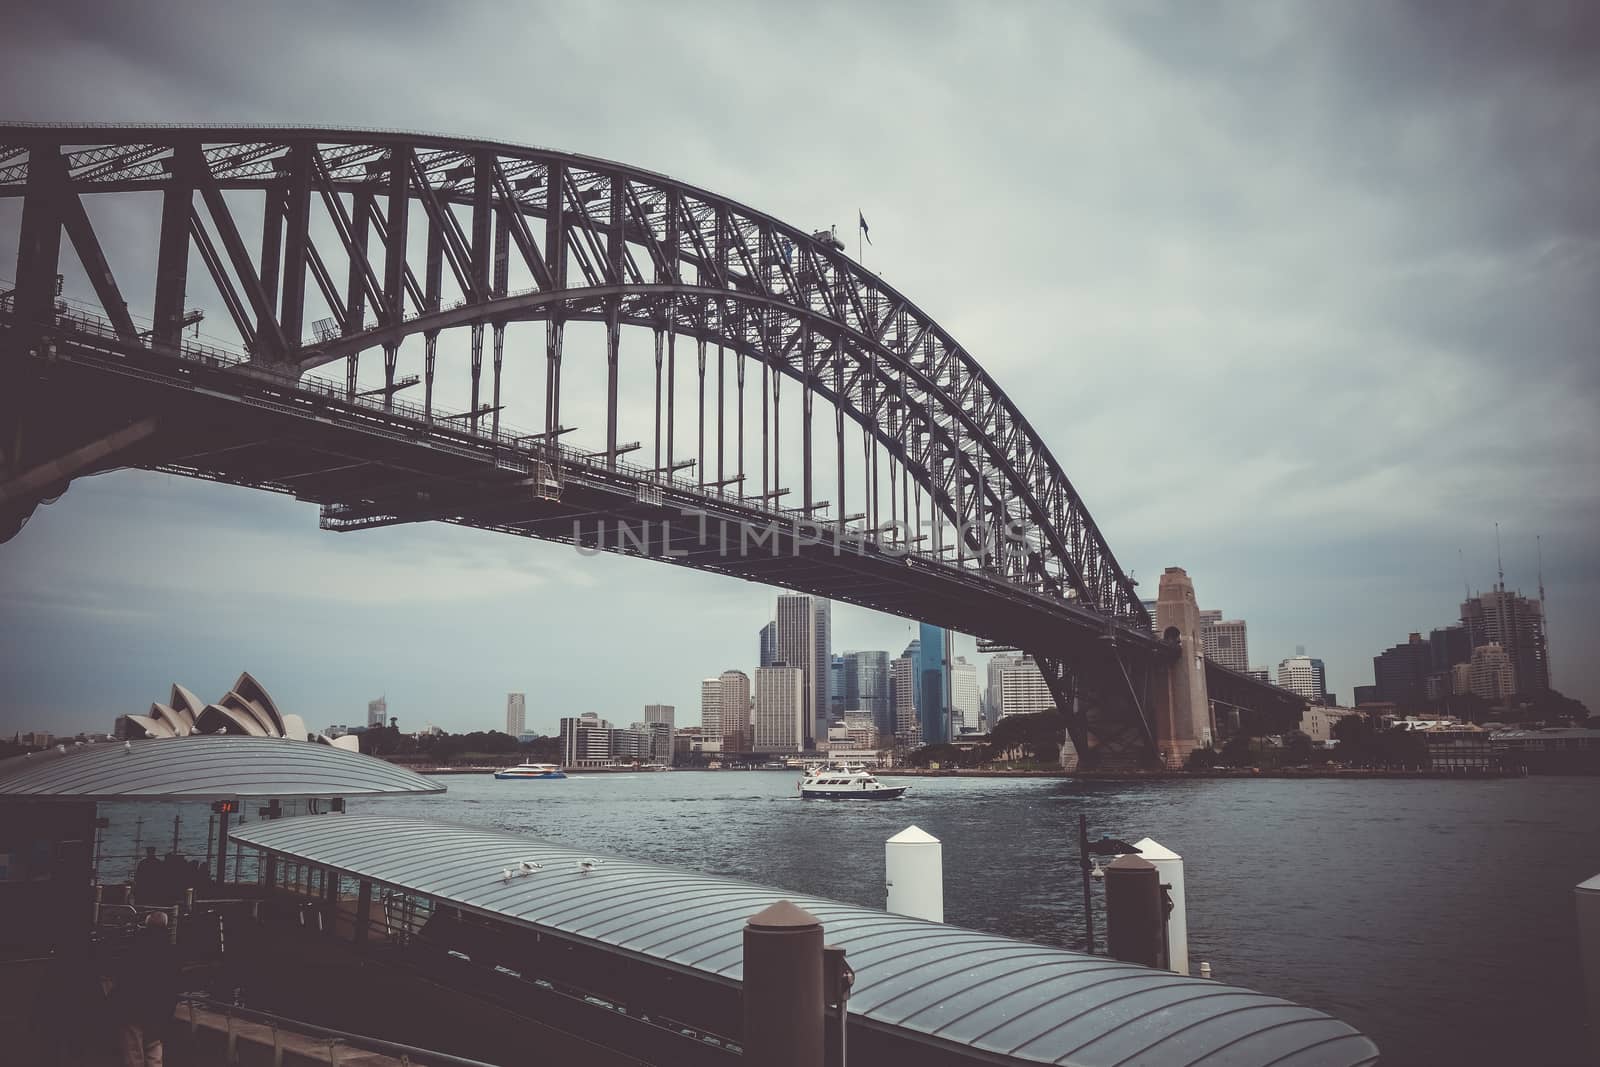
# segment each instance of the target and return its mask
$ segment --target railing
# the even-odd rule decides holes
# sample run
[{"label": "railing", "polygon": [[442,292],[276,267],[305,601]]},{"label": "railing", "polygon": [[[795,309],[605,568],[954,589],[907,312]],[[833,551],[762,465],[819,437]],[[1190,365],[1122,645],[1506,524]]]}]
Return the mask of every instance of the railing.
[{"label": "railing", "polygon": [[190,1036],[194,1036],[200,1028],[198,1009],[222,1015],[226,1021],[228,1062],[236,1062],[238,1037],[234,1024],[237,1019],[271,1028],[274,1063],[283,1063],[282,1034],[289,1033],[320,1039],[325,1042],[330,1064],[339,1064],[339,1047],[385,1055],[419,1067],[495,1067],[491,1064],[418,1047],[316,1025],[191,993],[180,1001],[180,1013],[186,1010]]}]

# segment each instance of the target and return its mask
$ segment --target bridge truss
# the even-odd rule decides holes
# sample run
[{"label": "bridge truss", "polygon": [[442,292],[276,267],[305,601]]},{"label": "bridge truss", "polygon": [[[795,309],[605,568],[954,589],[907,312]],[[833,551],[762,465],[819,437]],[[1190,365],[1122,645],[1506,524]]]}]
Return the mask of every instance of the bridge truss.
[{"label": "bridge truss", "polygon": [[[313,129],[0,126],[0,200],[20,200],[16,281],[0,302],[7,390],[4,490],[11,531],[73,476],[109,466],[146,466],[285,492],[323,505],[323,526],[340,531],[422,520],[449,521],[669,560],[920,618],[1031,652],[1041,661],[1083,760],[1148,761],[1155,747],[1145,678],[1173,655],[1155,637],[1131,582],[1050,450],[991,376],[925,312],[850,258],[829,232],[808,232],[664,175],[569,153],[417,134]],[[603,420],[582,448],[569,442],[573,377],[597,377]],[[78,309],[59,292],[69,250],[96,302]],[[185,333],[205,313],[229,335],[203,344]],[[130,287],[152,290],[147,321],[130,310]],[[532,431],[510,426],[512,409],[535,412]],[[572,343],[586,326],[600,343]]]}]

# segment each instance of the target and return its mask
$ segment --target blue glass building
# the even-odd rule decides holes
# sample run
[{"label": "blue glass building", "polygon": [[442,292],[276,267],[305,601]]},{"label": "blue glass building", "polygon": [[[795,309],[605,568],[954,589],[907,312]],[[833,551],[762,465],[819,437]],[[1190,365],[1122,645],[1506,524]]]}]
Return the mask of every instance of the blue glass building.
[{"label": "blue glass building", "polygon": [[950,741],[951,700],[950,665],[952,658],[952,634],[940,628],[923,622],[921,626],[915,663],[917,679],[916,708],[924,744],[942,744]]}]

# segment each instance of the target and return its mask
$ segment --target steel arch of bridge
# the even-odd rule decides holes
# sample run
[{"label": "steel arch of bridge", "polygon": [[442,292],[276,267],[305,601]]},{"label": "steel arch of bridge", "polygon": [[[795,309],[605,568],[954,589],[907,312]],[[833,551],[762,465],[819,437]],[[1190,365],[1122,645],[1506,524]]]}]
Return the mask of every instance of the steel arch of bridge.
[{"label": "steel arch of bridge", "polygon": [[[469,429],[499,435],[504,330],[510,321],[543,321],[547,370],[543,436],[553,442],[561,433],[561,378],[566,323],[595,322],[604,325],[607,375],[606,467],[618,469],[619,334],[624,325],[653,331],[656,409],[652,475],[671,482],[676,469],[673,385],[680,337],[693,344],[701,383],[699,482],[768,504],[786,491],[765,419],[769,388],[776,424],[782,381],[798,382],[802,401],[800,516],[827,508],[813,463],[813,398],[834,406],[839,510],[844,511],[846,419],[860,428],[871,484],[864,516],[867,530],[883,527],[874,443],[903,468],[898,489],[890,466],[889,520],[909,520],[911,489],[958,531],[958,544],[942,544],[943,525],[931,526],[933,552],[967,556],[980,542],[1015,548],[970,557],[982,575],[1098,614],[1109,632],[1146,638],[1150,619],[1074,487],[1029,422],[983,368],[925,312],[845,255],[837,243],[675,179],[610,161],[535,148],[407,133],[300,128],[0,126],[0,196],[24,198],[13,312],[23,324],[49,317],[61,236],[69,240],[119,341],[159,349],[180,347],[191,253],[198,254],[257,373],[292,380],[317,367],[344,359],[352,400],[362,352],[383,351],[385,406],[410,383],[396,378],[401,341],[419,333],[425,343],[423,416],[432,424],[436,345],[440,331],[463,327],[471,333]],[[86,193],[158,194],[161,204],[152,326],[137,327],[81,199]],[[738,478],[708,481],[704,462],[706,346],[735,352],[740,419]],[[762,367],[762,469],[759,495],[744,482],[745,360]],[[232,206],[241,193],[262,194],[260,242],[246,241]],[[1073,688],[1069,666],[1044,654],[1048,677],[1062,698]],[[312,292],[330,312],[310,337],[307,330]],[[508,285],[513,261],[534,283],[522,292]],[[718,401],[718,464],[724,404]],[[1025,530],[1021,543],[999,532]],[[485,367],[485,330],[493,353]]]}]

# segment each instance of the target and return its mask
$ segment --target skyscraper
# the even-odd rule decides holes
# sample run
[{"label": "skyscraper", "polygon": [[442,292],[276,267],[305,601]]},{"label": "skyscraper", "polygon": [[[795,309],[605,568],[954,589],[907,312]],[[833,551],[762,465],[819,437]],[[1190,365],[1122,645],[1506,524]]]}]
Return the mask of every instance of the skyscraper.
[{"label": "skyscraper", "polygon": [[1461,609],[1461,622],[1468,632],[1471,647],[1475,649],[1488,644],[1499,644],[1512,665],[1515,695],[1528,696],[1548,690],[1550,685],[1544,617],[1540,602],[1506,590],[1502,580],[1492,591],[1465,601]]},{"label": "skyscraper", "polygon": [[976,665],[967,662],[964,657],[956,657],[950,668],[950,684],[952,715],[951,738],[958,736],[962,727],[978,728],[981,709],[977,680]]},{"label": "skyscraper", "polygon": [[387,725],[387,715],[386,696],[369,702],[368,707],[367,724],[368,728],[381,727]]},{"label": "skyscraper", "polygon": [[525,693],[509,693],[507,699],[506,722],[506,733],[513,737],[518,737],[525,732]]},{"label": "skyscraper", "polygon": [[777,638],[777,623],[773,621],[763,626],[759,634],[759,650],[758,667],[765,667],[773,665],[779,658]]},{"label": "skyscraper", "polygon": [[743,671],[729,670],[720,675],[720,696],[719,703],[722,741],[722,753],[751,752],[751,680]]},{"label": "skyscraper", "polygon": [[816,691],[813,695],[815,723],[814,738],[826,738],[832,706],[831,693],[831,601],[819,598],[814,601],[815,638],[814,677],[816,681]]},{"label": "skyscraper", "polygon": [[917,712],[924,744],[940,744],[950,741],[951,682],[950,672],[952,636],[949,632],[923,622],[920,629],[920,646],[917,659]]},{"label": "skyscraper", "polygon": [[702,749],[706,751],[720,751],[722,734],[722,682],[720,677],[701,679],[701,721]]},{"label": "skyscraper", "polygon": [[997,721],[1011,715],[1034,714],[1055,709],[1055,699],[1048,686],[1036,661],[1029,656],[1011,656],[1002,663],[1000,679],[1002,702],[997,714]]},{"label": "skyscraper", "polygon": [[674,762],[673,739],[675,732],[675,705],[649,704],[644,706],[643,733],[651,738],[651,760],[670,766]]},{"label": "skyscraper", "polygon": [[985,696],[985,705],[988,730],[992,730],[1003,714],[1004,698],[1004,690],[1003,673],[1006,666],[1020,661],[1021,656],[1016,654],[998,653],[991,656],[987,665],[987,682]]},{"label": "skyscraper", "polygon": [[[813,749],[817,736],[824,736],[828,709],[828,679],[830,662],[825,628],[830,618],[825,602],[803,594],[780,594],[777,599],[776,620],[776,662],[799,668],[803,673],[804,695],[807,712],[805,749]],[[823,734],[817,732],[819,722],[823,727]]]},{"label": "skyscraper", "polygon": [[1501,646],[1493,642],[1474,648],[1470,664],[1467,668],[1470,693],[1488,701],[1502,700],[1515,694],[1515,670],[1511,658]]},{"label": "skyscraper", "polygon": [[893,735],[895,727],[889,692],[889,657],[886,651],[857,651],[845,653],[845,710],[870,711],[880,736],[886,739]]},{"label": "skyscraper", "polygon": [[846,670],[845,657],[833,654],[830,658],[830,668],[829,719],[830,723],[842,720],[843,713],[846,709],[846,693],[845,676]]},{"label": "skyscraper", "polygon": [[1423,640],[1419,633],[1411,633],[1406,643],[1393,646],[1374,658],[1374,676],[1378,702],[1393,702],[1402,709],[1415,710],[1426,703],[1426,681],[1431,669],[1433,653],[1429,642]]},{"label": "skyscraper", "polygon": [[1313,703],[1322,703],[1326,698],[1326,673],[1323,661],[1302,654],[1280,661],[1277,672],[1277,685],[1296,693]]},{"label": "skyscraper", "polygon": [[898,747],[916,747],[922,743],[921,730],[916,707],[917,677],[915,648],[916,641],[906,654],[890,662],[890,692],[893,717],[893,732]]},{"label": "skyscraper", "polygon": [[1249,662],[1246,623],[1242,620],[1223,620],[1221,611],[1201,611],[1201,638],[1206,658],[1226,668],[1244,673],[1249,671]]},{"label": "skyscraper", "polygon": [[753,750],[765,753],[800,752],[804,742],[805,730],[804,681],[800,668],[785,666],[763,666],[756,671],[753,734]]}]

